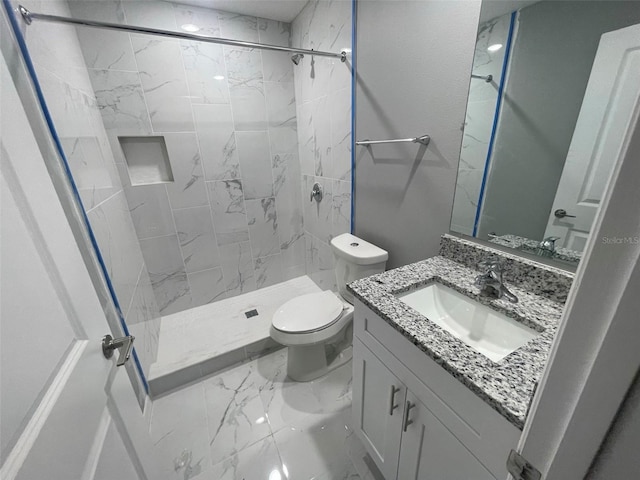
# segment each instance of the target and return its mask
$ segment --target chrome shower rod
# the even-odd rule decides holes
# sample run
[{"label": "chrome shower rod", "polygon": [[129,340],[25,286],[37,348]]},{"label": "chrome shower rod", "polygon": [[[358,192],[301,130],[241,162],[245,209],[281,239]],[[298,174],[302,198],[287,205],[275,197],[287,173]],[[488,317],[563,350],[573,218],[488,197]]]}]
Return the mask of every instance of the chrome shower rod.
[{"label": "chrome shower rod", "polygon": [[399,143],[419,143],[424,145],[428,145],[430,140],[429,135],[425,135],[418,137],[401,139],[381,140],[369,140],[355,141],[356,145],[367,146],[376,144]]},{"label": "chrome shower rod", "polygon": [[345,63],[347,56],[347,52],[343,51],[339,53],[293,48],[267,44],[242,41],[223,38],[192,34],[138,26],[116,24],[112,23],[66,17],[32,12],[20,4],[18,9],[26,24],[30,25],[33,20],[40,20],[50,22],[71,24],[81,26],[107,29],[135,33],[163,36],[187,40],[250,48],[287,52],[297,54],[338,58]]}]

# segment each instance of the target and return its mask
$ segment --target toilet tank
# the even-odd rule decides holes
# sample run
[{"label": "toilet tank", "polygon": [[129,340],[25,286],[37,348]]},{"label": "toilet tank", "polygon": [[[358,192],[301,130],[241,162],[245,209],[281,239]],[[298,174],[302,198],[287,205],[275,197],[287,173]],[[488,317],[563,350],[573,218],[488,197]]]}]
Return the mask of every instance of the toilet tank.
[{"label": "toilet tank", "polygon": [[388,256],[388,252],[351,234],[346,233],[335,237],[331,241],[331,245],[334,256],[335,270],[336,280],[338,291],[342,297],[353,305],[353,295],[347,291],[346,285],[351,282],[372,275],[383,272],[385,269]]}]

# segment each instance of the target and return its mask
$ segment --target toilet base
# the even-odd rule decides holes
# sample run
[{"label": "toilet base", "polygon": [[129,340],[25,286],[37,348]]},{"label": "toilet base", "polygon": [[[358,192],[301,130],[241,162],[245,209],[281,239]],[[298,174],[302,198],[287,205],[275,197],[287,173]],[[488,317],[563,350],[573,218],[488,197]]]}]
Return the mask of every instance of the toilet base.
[{"label": "toilet base", "polygon": [[300,347],[296,346],[289,346],[288,351],[287,374],[293,381],[304,382],[315,379],[327,373],[328,371],[324,344],[316,344],[318,345],[304,346]]},{"label": "toilet base", "polygon": [[290,379],[299,382],[306,382],[314,380],[323,376],[348,362],[352,359],[352,346],[350,346],[340,353],[331,363],[327,364],[326,356],[323,345],[308,347],[288,347],[288,355],[287,374]]},{"label": "toilet base", "polygon": [[307,382],[323,376],[351,360],[352,356],[352,337],[353,333],[352,324],[349,324],[336,338],[333,342],[313,345],[297,346],[288,346],[287,374],[290,379],[299,382]]}]

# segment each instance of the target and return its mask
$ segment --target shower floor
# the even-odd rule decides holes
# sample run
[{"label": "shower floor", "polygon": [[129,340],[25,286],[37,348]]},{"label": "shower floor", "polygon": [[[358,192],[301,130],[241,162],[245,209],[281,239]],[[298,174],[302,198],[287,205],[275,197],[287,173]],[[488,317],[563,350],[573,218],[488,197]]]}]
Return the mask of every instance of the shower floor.
[{"label": "shower floor", "polygon": [[151,367],[149,378],[150,395],[156,397],[221,370],[234,364],[248,359],[252,359],[281,347],[270,338],[269,331],[272,317],[277,308],[291,298],[308,293],[320,292],[322,290],[306,275],[262,289],[166,316],[161,319],[160,337],[157,360]]}]

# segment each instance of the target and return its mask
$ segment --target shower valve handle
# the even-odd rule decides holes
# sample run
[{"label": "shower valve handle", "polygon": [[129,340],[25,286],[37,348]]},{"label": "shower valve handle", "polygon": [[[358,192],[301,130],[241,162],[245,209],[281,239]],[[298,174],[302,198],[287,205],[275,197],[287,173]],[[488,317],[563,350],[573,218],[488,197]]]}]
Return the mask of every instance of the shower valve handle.
[{"label": "shower valve handle", "polygon": [[322,187],[317,181],[313,186],[310,195],[310,201],[312,202],[314,198],[318,202],[322,201],[323,195]]}]

